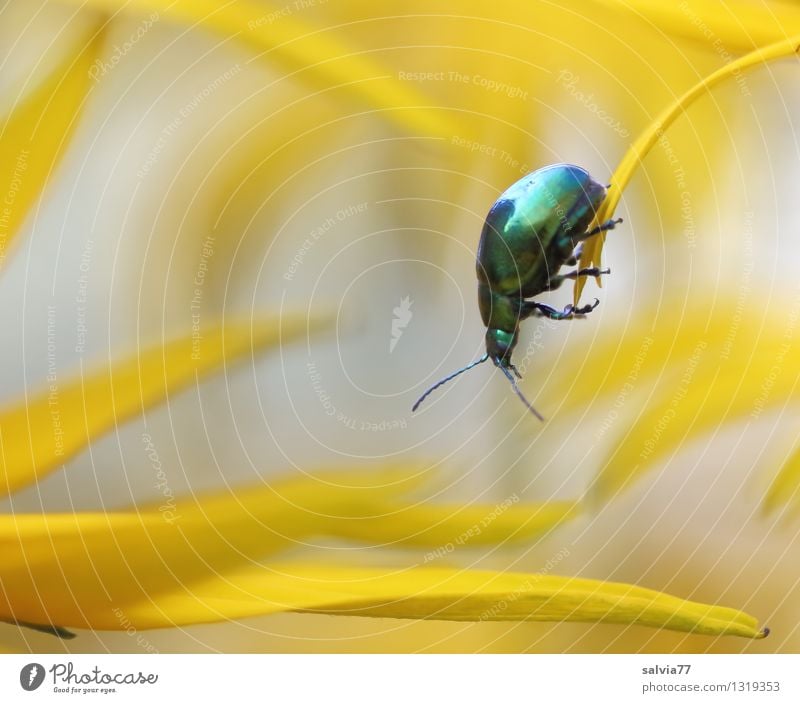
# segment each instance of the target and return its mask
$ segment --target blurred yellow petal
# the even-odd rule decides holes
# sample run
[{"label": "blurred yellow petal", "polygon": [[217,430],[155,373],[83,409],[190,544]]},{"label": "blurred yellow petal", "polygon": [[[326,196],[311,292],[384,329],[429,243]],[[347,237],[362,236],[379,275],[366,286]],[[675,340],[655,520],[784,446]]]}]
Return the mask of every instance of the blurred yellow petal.
[{"label": "blurred yellow petal", "polygon": [[[26,628],[35,631],[55,636],[61,639],[73,639],[76,634],[57,625],[49,624],[43,624],[26,622],[22,620],[8,618],[0,618],[0,622]],[[0,647],[0,654],[4,651]]]},{"label": "blurred yellow petal", "polygon": [[395,503],[385,503],[379,515],[341,522],[332,526],[333,533],[339,536],[386,545],[421,546],[437,548],[428,559],[446,555],[457,549],[487,545],[516,543],[530,541],[579,514],[579,502],[557,501],[537,504],[525,503],[511,503],[508,499],[495,505],[451,505],[425,504],[402,506]]},{"label": "blurred yellow petal", "polygon": [[[405,570],[324,567],[300,564],[276,564],[268,567],[250,566],[232,572],[210,575],[208,580],[178,588],[135,603],[121,604],[102,613],[99,604],[109,602],[100,590],[94,592],[83,613],[60,621],[77,628],[87,623],[98,629],[150,628],[211,622],[289,611],[355,616],[472,621],[568,621],[636,624],[701,634],[762,638],[767,634],[751,615],[729,608],[696,603],[632,585],[536,574],[465,571],[419,567]],[[78,596],[83,582],[72,588],[73,596]],[[53,606],[63,611],[63,604]]]},{"label": "blurred yellow petal", "polygon": [[397,80],[375,59],[338,40],[328,27],[317,28],[304,22],[285,8],[248,0],[222,4],[211,0],[58,0],[82,7],[102,10],[110,13],[125,12],[144,14],[157,13],[159,17],[191,26],[199,26],[241,43],[258,52],[260,57],[282,65],[288,70],[287,77],[297,75],[303,80],[309,80],[321,91],[341,86],[360,98],[368,107],[386,111],[386,117],[404,129],[424,135],[443,137],[452,134],[457,124],[426,102],[423,96],[407,84]]},{"label": "blurred yellow petal", "polygon": [[[694,310],[689,314],[679,309],[662,311],[651,308],[641,308],[638,315],[624,328],[607,328],[600,337],[592,342],[591,353],[592,363],[603,370],[602,374],[583,374],[566,388],[562,378],[552,378],[543,391],[551,404],[559,403],[561,412],[583,408],[594,399],[604,395],[618,396],[620,409],[630,400],[629,396],[638,390],[650,390],[650,385],[656,382],[672,384],[671,375],[681,370],[700,345],[723,360],[752,353],[752,345],[734,345],[743,339],[764,349],[779,342],[777,336],[781,335],[785,318],[750,306],[738,309],[723,302],[708,310]],[[772,332],[762,337],[762,329]]]},{"label": "blurred yellow petal", "polygon": [[648,0],[626,0],[624,4],[616,0],[600,0],[604,4],[618,12],[622,7],[646,19],[659,29],[672,35],[687,38],[711,47],[723,57],[731,52],[746,52],[758,47],[781,40],[788,36],[800,33],[800,7],[792,3],[753,3],[747,0],[731,1],[710,0],[671,4],[667,3],[655,3]]},{"label": "blurred yellow petal", "polygon": [[373,514],[375,505],[417,488],[429,475],[421,465],[397,465],[369,471],[341,471],[274,481],[268,484],[187,498],[127,511],[0,515],[0,620],[113,627],[113,607],[122,607],[127,603],[157,599],[159,593],[182,594],[191,599],[191,584],[225,576],[226,571],[296,545],[302,536],[328,533],[330,526],[350,518]]},{"label": "blurred yellow petal", "polygon": [[[589,225],[590,229],[611,218],[622,195],[636,169],[668,128],[696,99],[724,80],[738,75],[742,72],[770,61],[795,55],[800,47],[800,34],[751,52],[713,72],[695,85],[664,110],[659,115],[639,136],[627,151],[611,178],[608,196],[600,207],[593,222]],[[605,238],[605,232],[586,241],[580,259],[580,268],[601,266],[601,253]],[[578,303],[586,278],[576,278],[574,290],[574,303]]]},{"label": "blurred yellow petal", "polygon": [[[346,3],[324,3],[314,10],[329,24],[346,27],[348,39],[361,48],[377,52],[398,74],[430,76],[418,87],[446,109],[458,111],[458,129],[443,147],[448,168],[491,186],[460,193],[458,189],[473,186],[463,178],[448,178],[446,199],[466,204],[480,219],[477,223],[467,220],[448,230],[474,247],[485,212],[507,186],[534,169],[558,161],[579,163],[605,183],[618,143],[620,155],[635,134],[680,93],[719,65],[719,53],[709,43],[687,46],[672,35],[633,17],[622,2],[613,2],[607,8],[592,2],[483,2],[464,0],[455,14],[445,4],[411,0],[383,3],[384,12],[376,16],[373,3],[356,0]],[[722,135],[700,138],[698,127],[720,117],[720,104],[704,100],[670,138],[686,172],[692,174],[692,191],[698,202],[714,188],[709,167],[731,152]],[[654,222],[637,221],[637,235],[658,237],[661,227],[677,229],[681,222],[679,208],[650,208],[646,213]],[[648,166],[648,176],[658,194],[674,190],[674,166],[656,156]],[[414,189],[435,193],[448,173],[435,170],[415,174]],[[414,51],[399,51],[394,48],[399,26],[406,46]],[[432,150],[438,169],[443,155]],[[585,47],[603,46],[602,55]],[[490,94],[483,86],[496,86]],[[441,37],[453,38],[443,45]]]},{"label": "blurred yellow petal", "polygon": [[773,481],[765,497],[764,507],[767,512],[775,512],[787,506],[795,514],[800,506],[800,451],[795,451],[784,464]]},{"label": "blurred yellow petal", "polygon": [[370,472],[344,472],[309,475],[237,491],[180,500],[166,510],[159,506],[124,512],[1,516],[0,541],[4,558],[0,568],[0,619],[98,629],[116,629],[176,626],[288,611],[401,618],[460,620],[533,620],[632,623],[706,634],[763,635],[752,617],[731,609],[694,603],[635,586],[538,574],[516,574],[417,568],[398,570],[328,567],[292,564],[260,566],[252,561],[288,548],[308,534],[338,533],[342,517],[355,522],[401,492],[416,488],[425,477],[421,467],[398,466]]},{"label": "blurred yellow petal", "polygon": [[162,344],[154,345],[114,363],[96,367],[85,376],[50,385],[0,411],[0,494],[6,494],[37,481],[58,468],[98,437],[149,408],[166,401],[170,396],[236,360],[240,360],[283,342],[296,339],[330,322],[326,317],[314,320],[298,315],[268,318],[249,322],[203,327],[201,335],[191,334]]},{"label": "blurred yellow petal", "polygon": [[[513,621],[518,620],[629,623],[711,635],[727,634],[760,639],[768,634],[753,617],[734,609],[692,602],[633,585],[539,574],[509,573],[417,568],[402,572],[373,569],[321,569],[317,567],[291,565],[268,577],[272,589],[283,588],[286,595],[296,592],[320,603],[328,593],[332,599],[323,606],[306,606],[300,610],[335,614],[407,618],[427,618],[466,621]],[[251,571],[249,582],[257,588],[261,579]]]},{"label": "blurred yellow petal", "polygon": [[96,59],[104,36],[98,27],[90,38],[82,38],[74,50],[33,91],[12,107],[10,114],[0,117],[0,235],[0,269],[6,259],[12,239],[19,230],[31,208],[47,185],[51,175],[67,148],[79,121],[80,113],[90,91],[89,68]]},{"label": "blurred yellow petal", "polygon": [[800,359],[789,353],[784,330],[780,324],[764,327],[761,333],[749,325],[742,325],[735,350],[730,356],[724,356],[726,338],[706,338],[699,341],[691,354],[683,358],[681,365],[672,369],[642,412],[637,415],[632,426],[611,453],[595,482],[594,499],[605,502],[667,456],[677,454],[686,442],[703,433],[745,417],[756,419],[768,408],[785,403],[796,396],[797,385],[800,381]]},{"label": "blurred yellow petal", "polygon": [[[380,530],[382,521],[369,517],[386,504],[397,506],[402,493],[417,489],[431,475],[421,466],[397,465],[370,471],[339,471],[275,481],[270,484],[201,496],[135,510],[99,513],[0,516],[0,547],[4,556],[0,571],[6,602],[0,608],[0,619],[34,623],[70,623],[74,626],[115,627],[108,622],[122,622],[116,611],[160,598],[160,593],[192,592],[193,584],[220,577],[255,560],[300,544],[299,539],[309,535],[355,536],[364,542],[383,543],[386,530]],[[409,543],[418,540],[409,527],[431,537],[458,537],[454,531],[462,528],[468,518],[484,521],[467,527],[481,531],[474,535],[476,545],[507,538],[522,539],[532,530],[520,517],[504,521],[499,512],[514,512],[501,506],[473,506],[474,514],[448,521],[446,508],[421,511],[410,508],[414,521],[404,529],[402,505],[391,535],[409,533]],[[445,520],[446,526],[425,523],[425,519]],[[544,518],[534,516],[531,522],[539,529]],[[354,529],[341,529],[350,522]]]}]

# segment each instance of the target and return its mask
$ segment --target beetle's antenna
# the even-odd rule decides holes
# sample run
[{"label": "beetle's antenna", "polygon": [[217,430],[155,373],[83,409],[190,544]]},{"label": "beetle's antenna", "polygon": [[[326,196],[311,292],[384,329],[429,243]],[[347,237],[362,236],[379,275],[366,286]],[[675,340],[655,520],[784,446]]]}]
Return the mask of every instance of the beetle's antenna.
[{"label": "beetle's antenna", "polygon": [[427,390],[416,402],[412,408],[412,412],[414,412],[424,400],[429,395],[438,388],[462,373],[488,360],[489,356],[487,352],[480,358],[441,380]]},{"label": "beetle's antenna", "polygon": [[495,364],[499,367],[508,379],[512,386],[514,391],[517,395],[530,411],[533,414],[540,420],[544,422],[544,418],[535,409],[525,397],[517,385],[515,380],[509,369],[501,363]]}]

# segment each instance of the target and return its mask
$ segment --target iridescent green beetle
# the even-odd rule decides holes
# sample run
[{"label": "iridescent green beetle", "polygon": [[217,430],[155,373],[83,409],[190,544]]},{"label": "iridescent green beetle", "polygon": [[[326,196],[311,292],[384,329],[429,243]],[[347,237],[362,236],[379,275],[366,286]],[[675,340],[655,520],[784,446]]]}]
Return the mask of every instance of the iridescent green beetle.
[{"label": "iridescent green beetle", "polygon": [[610,271],[588,268],[560,274],[561,266],[577,264],[581,242],[604,231],[612,229],[623,220],[610,220],[590,231],[588,227],[606,195],[606,187],[593,180],[586,170],[573,165],[555,164],[538,170],[522,178],[503,193],[488,213],[481,234],[477,256],[478,300],[483,323],[486,327],[486,352],[481,358],[439,381],[422,395],[412,408],[413,413],[431,392],[460,374],[490,359],[507,377],[516,393],[534,415],[543,419],[522,394],[512,374],[521,377],[510,359],[517,343],[521,321],[534,315],[559,320],[585,315],[593,310],[600,302],[578,308],[568,304],[562,311],[529,299],[543,292],[556,289],[567,279],[575,279],[580,276],[599,276]]}]

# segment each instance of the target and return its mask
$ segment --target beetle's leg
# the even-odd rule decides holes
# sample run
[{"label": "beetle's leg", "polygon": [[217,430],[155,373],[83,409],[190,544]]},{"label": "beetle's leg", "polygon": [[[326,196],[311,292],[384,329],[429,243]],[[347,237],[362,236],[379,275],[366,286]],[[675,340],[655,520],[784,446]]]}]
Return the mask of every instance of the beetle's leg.
[{"label": "beetle's leg", "polygon": [[575,316],[581,316],[587,314],[596,308],[599,304],[599,300],[596,298],[594,304],[582,306],[577,308],[570,304],[566,306],[563,310],[558,310],[548,305],[534,301],[525,301],[523,308],[523,312],[529,316],[532,315],[547,317],[554,320],[559,320],[570,319]]},{"label": "beetle's leg", "polygon": [[563,319],[563,312],[545,304],[532,301],[525,301],[522,310],[526,317],[532,316],[547,317],[551,319]]},{"label": "beetle's leg", "polygon": [[600,269],[595,267],[593,268],[587,268],[553,276],[549,279],[546,290],[555,290],[563,283],[565,279],[575,279],[581,276],[598,276],[608,274],[610,273],[610,269]]},{"label": "beetle's leg", "polygon": [[573,251],[569,258],[565,261],[565,265],[576,265],[581,257],[583,248],[583,242],[581,242]]},{"label": "beetle's leg", "polygon": [[613,229],[615,228],[616,224],[619,224],[623,222],[623,218],[619,218],[615,220],[609,220],[590,231],[583,236],[582,239],[588,238],[596,234]]},{"label": "beetle's leg", "polygon": [[610,274],[610,269],[606,268],[604,269],[600,269],[596,267],[577,270],[579,271],[573,271],[553,277],[555,279],[575,279],[582,276],[597,276]]},{"label": "beetle's leg", "polygon": [[581,307],[576,308],[572,306],[567,307],[573,307],[573,314],[581,316],[587,314],[595,309],[599,304],[599,299],[595,298],[594,304],[588,304]]}]

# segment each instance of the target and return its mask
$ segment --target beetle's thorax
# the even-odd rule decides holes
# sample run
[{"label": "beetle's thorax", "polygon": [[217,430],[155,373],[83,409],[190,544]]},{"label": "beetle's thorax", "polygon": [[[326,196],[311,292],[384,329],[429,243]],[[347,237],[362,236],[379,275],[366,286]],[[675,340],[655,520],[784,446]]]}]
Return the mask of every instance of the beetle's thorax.
[{"label": "beetle's thorax", "polygon": [[501,293],[483,281],[478,282],[478,298],[479,308],[484,325],[488,328],[494,328],[510,332],[516,330],[520,321],[520,309],[523,299],[519,294],[513,295],[508,295]]},{"label": "beetle's thorax", "polygon": [[486,337],[486,350],[490,358],[495,361],[503,359],[506,366],[510,361],[511,354],[517,342],[520,319],[520,306],[523,301],[519,295],[502,295],[483,282],[479,282],[478,289],[479,307],[484,324],[487,328]]}]

